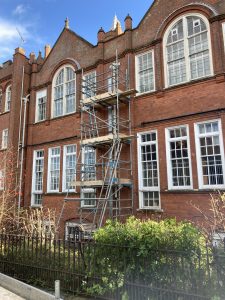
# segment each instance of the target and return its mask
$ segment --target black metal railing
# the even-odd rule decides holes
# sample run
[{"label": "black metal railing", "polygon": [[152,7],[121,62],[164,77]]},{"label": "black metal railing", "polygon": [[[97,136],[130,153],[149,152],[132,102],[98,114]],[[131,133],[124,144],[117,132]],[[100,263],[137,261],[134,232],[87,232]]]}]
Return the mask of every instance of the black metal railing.
[{"label": "black metal railing", "polygon": [[173,300],[218,299],[224,299],[225,291],[225,254],[224,249],[215,249],[207,248],[192,252],[168,250],[164,249],[149,249],[142,254],[142,250],[130,247],[100,244],[88,239],[86,234],[78,233],[72,237],[68,236],[68,240],[60,239],[50,236],[36,236],[32,237],[0,234],[0,272],[24,281],[28,283],[47,288],[54,288],[54,280],[60,280],[63,291],[76,294],[93,295],[103,299],[142,300],[148,299]]}]

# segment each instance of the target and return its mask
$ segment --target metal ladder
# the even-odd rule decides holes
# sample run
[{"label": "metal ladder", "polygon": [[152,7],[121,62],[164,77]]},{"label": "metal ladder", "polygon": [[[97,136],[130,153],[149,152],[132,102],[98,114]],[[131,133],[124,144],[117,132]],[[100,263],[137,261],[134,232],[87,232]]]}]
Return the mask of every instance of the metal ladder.
[{"label": "metal ladder", "polygon": [[[122,144],[120,140],[115,140],[117,141],[114,141],[109,153],[109,159],[106,170],[101,189],[99,196],[99,198],[93,220],[93,226],[97,225],[97,228],[100,228],[102,225],[106,211],[108,205],[110,200],[110,196],[112,191],[112,187],[114,183],[113,181],[115,177],[117,174],[117,169],[121,151],[122,149]],[[97,223],[98,214],[99,218]],[[99,214],[99,210],[100,211],[100,215]]]}]

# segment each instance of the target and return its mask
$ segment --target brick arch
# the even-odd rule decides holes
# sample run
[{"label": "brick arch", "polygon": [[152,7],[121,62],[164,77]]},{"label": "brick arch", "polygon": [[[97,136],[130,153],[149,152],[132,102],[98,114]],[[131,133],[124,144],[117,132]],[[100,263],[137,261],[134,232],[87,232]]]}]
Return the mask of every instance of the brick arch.
[{"label": "brick arch", "polygon": [[81,67],[78,61],[72,58],[67,58],[61,61],[56,65],[51,73],[50,77],[50,81],[52,82],[56,72],[64,65],[68,64],[74,67],[75,71],[81,69]]},{"label": "brick arch", "polygon": [[0,87],[0,88],[2,91],[2,93],[5,93],[7,88],[8,88],[8,86],[12,85],[12,81],[8,81],[7,83],[3,85],[3,83]]},{"label": "brick arch", "polygon": [[155,38],[155,40],[162,39],[163,39],[164,32],[165,32],[169,24],[175,19],[181,15],[185,13],[197,12],[202,14],[209,19],[211,17],[218,15],[218,13],[216,9],[212,6],[209,4],[208,4],[201,2],[194,2],[196,3],[191,3],[187,5],[183,6],[178,9],[175,10],[166,17],[162,22],[156,33]]}]

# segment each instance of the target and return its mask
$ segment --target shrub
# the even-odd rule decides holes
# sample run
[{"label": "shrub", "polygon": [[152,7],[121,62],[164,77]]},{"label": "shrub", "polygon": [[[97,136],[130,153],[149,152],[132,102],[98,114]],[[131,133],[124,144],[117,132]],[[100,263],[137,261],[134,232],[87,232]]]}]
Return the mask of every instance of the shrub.
[{"label": "shrub", "polygon": [[[170,219],[158,222],[150,220],[142,221],[131,217],[124,223],[108,221],[105,226],[97,231],[94,236],[95,244],[91,249],[89,258],[91,261],[89,271],[89,277],[92,278],[95,276],[96,280],[91,280],[84,282],[84,288],[90,293],[95,293],[103,294],[120,290],[120,295],[124,295],[129,298],[129,288],[125,286],[127,282],[146,285],[152,288],[157,286],[161,288],[172,288],[189,290],[193,290],[193,286],[203,287],[207,284],[206,259],[204,258],[199,259],[205,252],[205,240],[198,230],[191,223],[185,222],[178,223],[175,219]],[[145,300],[147,296],[143,294],[141,298]]]}]

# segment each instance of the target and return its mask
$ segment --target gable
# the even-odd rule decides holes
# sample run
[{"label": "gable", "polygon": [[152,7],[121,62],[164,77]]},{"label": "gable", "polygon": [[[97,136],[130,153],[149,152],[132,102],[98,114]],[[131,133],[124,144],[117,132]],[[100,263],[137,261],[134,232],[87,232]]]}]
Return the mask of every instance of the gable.
[{"label": "gable", "polygon": [[[218,6],[219,0],[209,0],[205,1],[195,0],[189,1],[191,0],[155,0],[137,27],[134,31],[134,44],[133,44],[135,48],[141,47],[142,43],[147,41],[150,43],[159,38],[159,34],[162,29],[172,15],[179,11],[191,9],[191,6],[199,6],[199,8],[207,12],[211,17],[215,16],[219,14]],[[222,5],[220,5],[220,10],[222,9]],[[141,36],[141,38],[138,37]]]},{"label": "gable", "polygon": [[94,64],[94,60],[97,55],[97,51],[96,47],[95,47],[72,31],[68,29],[64,29],[53,47],[50,53],[44,62],[40,70],[37,74],[37,79],[38,85],[48,81],[54,69],[62,62],[69,59],[75,62],[77,69],[86,67],[86,66]]}]

